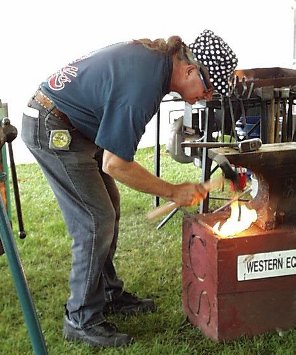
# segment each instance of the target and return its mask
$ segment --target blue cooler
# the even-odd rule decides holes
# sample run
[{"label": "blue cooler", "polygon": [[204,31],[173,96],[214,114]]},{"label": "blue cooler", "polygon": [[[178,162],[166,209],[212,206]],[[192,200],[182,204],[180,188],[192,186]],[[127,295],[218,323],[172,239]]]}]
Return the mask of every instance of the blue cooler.
[{"label": "blue cooler", "polygon": [[260,138],[260,122],[261,116],[246,116],[245,120],[247,124],[244,124],[244,119],[242,116],[236,123],[236,127],[237,135],[240,137],[246,137],[247,139],[252,138]]}]

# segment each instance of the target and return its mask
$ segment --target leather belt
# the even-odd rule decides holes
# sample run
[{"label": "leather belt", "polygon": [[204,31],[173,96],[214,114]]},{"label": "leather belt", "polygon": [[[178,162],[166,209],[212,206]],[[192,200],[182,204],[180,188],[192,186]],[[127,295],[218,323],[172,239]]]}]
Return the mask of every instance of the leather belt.
[{"label": "leather belt", "polygon": [[56,108],[54,102],[50,99],[39,89],[35,94],[33,98],[35,100],[43,107],[46,109],[50,110],[50,113],[64,122],[64,123],[72,125],[71,122],[67,116],[67,115],[60,111]]}]

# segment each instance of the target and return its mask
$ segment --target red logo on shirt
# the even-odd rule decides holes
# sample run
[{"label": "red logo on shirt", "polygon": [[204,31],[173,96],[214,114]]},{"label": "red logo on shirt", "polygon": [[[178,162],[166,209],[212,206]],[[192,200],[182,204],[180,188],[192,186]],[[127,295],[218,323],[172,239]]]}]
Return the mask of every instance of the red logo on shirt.
[{"label": "red logo on shirt", "polygon": [[50,76],[48,80],[48,84],[51,89],[56,91],[61,90],[65,87],[65,83],[70,82],[71,82],[71,77],[73,78],[77,77],[77,74],[78,68],[74,66],[70,65],[68,65],[60,70],[56,73]]},{"label": "red logo on shirt", "polygon": [[60,70],[56,73],[50,76],[48,80],[48,84],[51,89],[56,91],[61,90],[65,87],[65,83],[67,83],[71,82],[71,77],[76,79],[77,75],[78,69],[77,67],[72,64],[74,64],[88,58],[92,56],[95,52],[93,51],[88,54],[81,57],[72,62]]}]

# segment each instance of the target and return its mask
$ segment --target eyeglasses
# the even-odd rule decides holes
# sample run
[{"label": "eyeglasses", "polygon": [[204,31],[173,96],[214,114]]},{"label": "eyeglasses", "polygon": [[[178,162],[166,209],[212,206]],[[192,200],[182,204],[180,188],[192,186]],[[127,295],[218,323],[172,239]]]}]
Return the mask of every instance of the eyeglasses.
[{"label": "eyeglasses", "polygon": [[214,90],[213,84],[210,80],[209,74],[207,69],[206,66],[199,61],[195,60],[192,53],[188,48],[184,42],[182,42],[183,57],[185,58],[188,64],[195,64],[197,67],[201,81],[202,82],[206,92],[209,93],[213,92]]},{"label": "eyeglasses", "polygon": [[205,89],[209,92],[213,91],[214,89],[214,88],[210,80],[208,72],[206,68],[202,63],[198,62],[199,68],[199,72],[200,78],[203,84]]}]

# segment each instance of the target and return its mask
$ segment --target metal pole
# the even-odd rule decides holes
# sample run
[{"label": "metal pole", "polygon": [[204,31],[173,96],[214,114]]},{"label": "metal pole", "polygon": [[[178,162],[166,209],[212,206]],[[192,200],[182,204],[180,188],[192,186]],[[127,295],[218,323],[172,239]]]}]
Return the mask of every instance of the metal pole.
[{"label": "metal pole", "polygon": [[26,280],[16,246],[7,213],[0,195],[0,233],[1,239],[8,261],[9,266],[11,270],[18,296],[23,312],[24,317],[29,333],[35,355],[46,355],[48,354],[43,336],[32,299],[28,288]]},{"label": "metal pole", "polygon": [[12,144],[13,143],[9,142],[7,143],[8,147],[10,162],[10,164],[12,179],[15,198],[15,203],[19,228],[19,236],[22,240],[26,237],[26,233],[24,229],[24,227],[22,215],[21,204],[19,190],[18,185],[16,168],[15,166],[13,152],[12,148]]},{"label": "metal pole", "polygon": [[[209,142],[213,140],[212,136],[213,128],[212,129],[214,114],[214,109],[211,107],[206,106],[205,111],[205,126],[204,130],[205,134],[205,142]],[[210,177],[211,173],[211,168],[212,162],[210,158],[209,160],[208,153],[208,148],[202,148],[202,170],[201,181],[203,182],[207,181]],[[209,194],[205,199],[200,202],[199,211],[201,213],[207,213],[209,209]]]},{"label": "metal pole", "polygon": [[296,63],[296,1],[294,0],[294,6],[292,6],[292,8],[294,15],[294,23],[293,40],[293,59],[292,64],[293,68],[295,67]]},{"label": "metal pole", "polygon": [[[156,116],[155,131],[155,138],[154,157],[154,172],[155,176],[160,177],[160,108],[159,108]],[[160,199],[159,196],[155,196],[154,201],[154,206],[157,207],[158,207],[160,203]]]},{"label": "metal pole", "polygon": [[[2,159],[3,170],[6,174],[6,178],[4,182],[5,186],[6,200],[6,207],[8,216],[10,220],[12,219],[11,206],[11,200],[9,182],[9,168],[7,162],[7,156],[6,147],[4,144],[1,148],[1,153],[0,162]],[[8,117],[8,107],[7,103],[2,103],[0,99],[0,125],[4,118]]]}]

